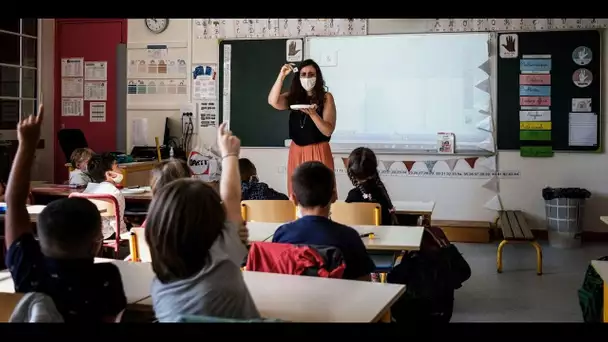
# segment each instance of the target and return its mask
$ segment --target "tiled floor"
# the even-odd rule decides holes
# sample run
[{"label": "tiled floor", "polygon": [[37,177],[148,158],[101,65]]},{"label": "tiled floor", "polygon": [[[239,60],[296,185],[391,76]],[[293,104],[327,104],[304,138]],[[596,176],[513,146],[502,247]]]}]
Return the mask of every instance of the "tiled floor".
[{"label": "tiled floor", "polygon": [[541,277],[536,275],[536,257],[534,248],[529,245],[506,245],[503,251],[503,274],[496,273],[496,257],[497,243],[487,244],[462,244],[456,244],[472,268],[472,276],[455,295],[455,303],[452,322],[582,322],[582,316],[578,301],[577,292],[583,281],[586,270],[591,260],[608,254],[608,244],[586,244],[581,249],[561,249],[551,248],[547,243],[543,243],[544,273]]}]

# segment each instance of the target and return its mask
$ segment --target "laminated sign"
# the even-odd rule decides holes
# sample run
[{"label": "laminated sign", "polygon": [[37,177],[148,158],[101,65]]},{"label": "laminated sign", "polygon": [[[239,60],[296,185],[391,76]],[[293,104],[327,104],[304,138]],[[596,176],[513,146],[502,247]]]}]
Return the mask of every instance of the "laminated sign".
[{"label": "laminated sign", "polygon": [[188,160],[188,165],[192,174],[194,178],[197,178],[206,182],[210,182],[219,181],[221,174],[221,168],[220,163],[218,159],[214,154],[206,150],[200,151],[191,151]]}]

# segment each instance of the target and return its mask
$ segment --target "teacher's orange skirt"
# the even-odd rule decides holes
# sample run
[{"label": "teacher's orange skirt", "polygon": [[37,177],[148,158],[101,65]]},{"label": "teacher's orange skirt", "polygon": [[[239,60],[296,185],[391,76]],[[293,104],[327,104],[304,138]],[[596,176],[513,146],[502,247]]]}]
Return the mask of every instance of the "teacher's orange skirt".
[{"label": "teacher's orange skirt", "polygon": [[291,177],[295,169],[302,163],[310,161],[319,161],[321,162],[333,171],[334,169],[334,162],[333,157],[329,143],[325,142],[304,146],[299,146],[292,141],[289,148],[287,177],[288,189],[288,194],[292,194],[292,186]]}]

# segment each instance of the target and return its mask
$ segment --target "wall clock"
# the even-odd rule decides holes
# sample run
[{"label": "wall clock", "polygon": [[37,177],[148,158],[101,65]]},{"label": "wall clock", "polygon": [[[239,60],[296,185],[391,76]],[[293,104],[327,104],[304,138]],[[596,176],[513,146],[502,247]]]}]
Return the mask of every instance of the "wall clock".
[{"label": "wall clock", "polygon": [[165,18],[146,18],[145,21],[146,26],[152,33],[159,34],[163,32],[167,29],[169,23],[169,19]]}]

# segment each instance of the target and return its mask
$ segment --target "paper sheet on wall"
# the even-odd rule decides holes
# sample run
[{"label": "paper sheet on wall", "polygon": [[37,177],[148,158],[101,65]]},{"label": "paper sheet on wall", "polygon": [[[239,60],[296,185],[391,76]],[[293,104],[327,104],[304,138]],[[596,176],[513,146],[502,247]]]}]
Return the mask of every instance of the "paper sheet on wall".
[{"label": "paper sheet on wall", "polygon": [[570,113],[569,118],[569,146],[595,146],[598,144],[597,131],[598,118],[596,113],[582,113],[579,112],[575,113]]},{"label": "paper sheet on wall", "polygon": [[61,116],[83,116],[83,98],[62,98],[62,109]]},{"label": "paper sheet on wall", "polygon": [[193,82],[192,84],[193,100],[208,100],[217,98],[217,91],[216,87],[217,81],[217,64],[213,63],[211,64],[197,64],[193,66]]},{"label": "paper sheet on wall", "polygon": [[199,122],[199,127],[217,127],[218,123],[218,108],[216,100],[206,101],[200,102],[198,106]]},{"label": "paper sheet on wall", "polygon": [[85,80],[106,81],[107,79],[107,61],[100,61],[98,62],[85,62]]},{"label": "paper sheet on wall", "polygon": [[62,84],[61,89],[62,97],[83,97],[83,78],[62,78]]},{"label": "paper sheet on wall", "polygon": [[84,100],[89,101],[107,101],[107,82],[85,82],[84,91]]},{"label": "paper sheet on wall", "polygon": [[83,77],[83,70],[84,58],[62,58],[61,63],[61,77]]},{"label": "paper sheet on wall", "polygon": [[104,102],[90,102],[90,122],[106,122],[106,103]]},{"label": "paper sheet on wall", "polygon": [[166,45],[147,45],[147,55],[149,58],[156,59],[163,59],[167,58],[168,54],[168,49]]},{"label": "paper sheet on wall", "polygon": [[132,146],[147,146],[148,123],[147,118],[137,118],[133,119],[131,128]]}]

